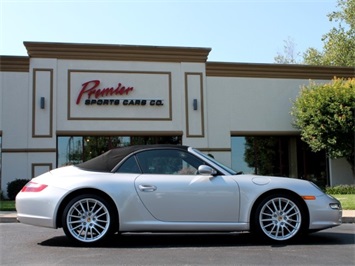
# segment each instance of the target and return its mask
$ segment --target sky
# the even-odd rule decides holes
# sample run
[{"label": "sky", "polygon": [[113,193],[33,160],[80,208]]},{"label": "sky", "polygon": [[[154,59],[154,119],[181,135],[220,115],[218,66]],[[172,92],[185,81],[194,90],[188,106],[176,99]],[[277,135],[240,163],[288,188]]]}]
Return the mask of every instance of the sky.
[{"label": "sky", "polygon": [[229,62],[274,63],[274,58],[279,54],[284,54],[283,49],[286,40],[291,40],[295,46],[295,54],[301,54],[311,47],[321,50],[323,46],[322,35],[326,33],[335,25],[330,22],[327,16],[330,12],[337,10],[337,0],[332,0],[0,0],[0,55],[6,55],[25,56],[27,52],[23,44],[24,41],[105,44],[162,46],[187,47],[203,47],[212,49],[208,57],[208,61]]}]

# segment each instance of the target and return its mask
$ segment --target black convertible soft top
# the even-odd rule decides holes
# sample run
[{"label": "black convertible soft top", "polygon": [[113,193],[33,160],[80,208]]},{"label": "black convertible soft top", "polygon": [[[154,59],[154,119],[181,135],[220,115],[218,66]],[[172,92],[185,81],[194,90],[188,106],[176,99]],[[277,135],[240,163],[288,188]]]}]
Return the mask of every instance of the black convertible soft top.
[{"label": "black convertible soft top", "polygon": [[187,150],[187,146],[176,145],[162,144],[157,144],[155,145],[136,145],[116,148],[108,151],[96,157],[85,162],[81,163],[76,166],[84,170],[90,171],[107,172],[111,172],[113,169],[119,162],[130,154],[134,153],[141,150],[154,149],[169,148],[173,148],[178,149]]}]

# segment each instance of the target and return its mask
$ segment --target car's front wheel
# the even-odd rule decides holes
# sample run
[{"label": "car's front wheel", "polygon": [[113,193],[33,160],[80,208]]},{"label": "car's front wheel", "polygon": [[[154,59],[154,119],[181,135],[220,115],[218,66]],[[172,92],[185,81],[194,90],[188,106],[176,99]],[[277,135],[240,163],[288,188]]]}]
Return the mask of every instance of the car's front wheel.
[{"label": "car's front wheel", "polygon": [[305,219],[306,221],[302,205],[296,197],[281,193],[277,195],[272,195],[264,199],[257,207],[254,218],[254,229],[257,234],[262,234],[267,239],[279,241],[283,241],[292,239],[299,235],[304,229]]},{"label": "car's front wheel", "polygon": [[62,218],[63,229],[65,233],[70,239],[83,243],[92,243],[100,241],[110,235],[113,227],[112,213],[110,205],[102,198],[96,195],[89,195],[81,195],[74,198],[68,203],[64,210]]}]

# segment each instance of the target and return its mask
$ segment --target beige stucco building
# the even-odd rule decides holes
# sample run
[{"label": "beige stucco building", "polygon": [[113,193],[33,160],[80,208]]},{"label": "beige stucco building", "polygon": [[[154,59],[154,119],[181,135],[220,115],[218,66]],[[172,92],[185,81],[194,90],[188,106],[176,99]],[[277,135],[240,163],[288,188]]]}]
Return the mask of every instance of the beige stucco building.
[{"label": "beige stucco building", "polygon": [[[209,48],[169,47],[56,43],[24,42],[29,56],[0,56],[0,110],[1,190],[6,191],[7,183],[15,179],[28,179],[56,167],[82,160],[103,146],[88,146],[88,141],[108,141],[107,148],[143,141],[157,142],[171,138],[176,142],[196,147],[235,169],[250,172],[264,173],[311,179],[325,185],[334,185],[354,182],[350,167],[345,160],[327,160],[324,154],[311,154],[300,140],[298,131],[292,126],[291,107],[302,86],[308,84],[310,79],[319,82],[328,82],[334,77],[354,77],[354,68],[293,65],[208,62]],[[267,150],[274,150],[273,167],[265,170],[261,159],[261,138],[273,144]],[[82,153],[83,157],[73,160],[74,153]],[[245,151],[253,149],[254,153],[251,157]]]}]

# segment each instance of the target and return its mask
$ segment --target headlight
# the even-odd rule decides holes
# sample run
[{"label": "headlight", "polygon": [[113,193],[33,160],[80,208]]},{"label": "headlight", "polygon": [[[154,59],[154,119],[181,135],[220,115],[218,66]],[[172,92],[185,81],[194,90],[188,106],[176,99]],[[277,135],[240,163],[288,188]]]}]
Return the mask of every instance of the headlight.
[{"label": "headlight", "polygon": [[331,209],[336,210],[341,210],[341,205],[338,203],[330,203],[329,205]]}]

